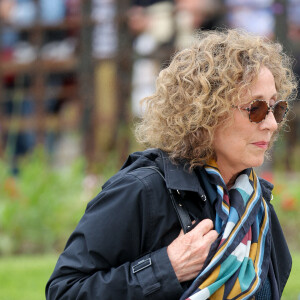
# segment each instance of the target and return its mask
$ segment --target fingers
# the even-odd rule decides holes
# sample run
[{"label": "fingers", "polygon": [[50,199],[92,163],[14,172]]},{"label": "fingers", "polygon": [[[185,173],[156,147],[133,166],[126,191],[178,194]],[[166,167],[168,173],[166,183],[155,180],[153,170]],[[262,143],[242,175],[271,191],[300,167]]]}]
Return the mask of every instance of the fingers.
[{"label": "fingers", "polygon": [[218,235],[217,231],[213,229],[214,225],[211,219],[205,219],[195,226],[195,228],[190,231],[191,239],[194,242],[196,237],[196,240],[204,242],[206,244],[210,245],[217,239]]},{"label": "fingers", "polygon": [[204,240],[211,244],[218,238],[218,232],[215,230],[210,230],[208,233],[203,236],[203,240]]},{"label": "fingers", "polygon": [[197,233],[201,236],[203,236],[205,235],[213,229],[214,225],[212,220],[208,219],[205,219],[201,221],[193,230],[198,232]]}]

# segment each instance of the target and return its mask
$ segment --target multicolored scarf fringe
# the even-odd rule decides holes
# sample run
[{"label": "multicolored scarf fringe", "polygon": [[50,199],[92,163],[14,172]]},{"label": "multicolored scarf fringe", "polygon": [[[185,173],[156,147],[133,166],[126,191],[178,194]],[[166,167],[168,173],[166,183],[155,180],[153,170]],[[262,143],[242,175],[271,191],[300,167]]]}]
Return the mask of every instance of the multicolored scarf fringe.
[{"label": "multicolored scarf fringe", "polygon": [[215,228],[219,234],[218,239],[214,242],[204,265],[200,273],[189,288],[180,299],[198,300],[203,299],[250,299],[257,291],[267,275],[270,261],[270,241],[269,214],[268,207],[262,196],[260,184],[258,178],[253,169],[247,169],[239,174],[233,187],[228,191],[215,162],[212,162],[204,167],[208,174],[210,182],[217,186],[217,200],[215,204],[216,211]]}]

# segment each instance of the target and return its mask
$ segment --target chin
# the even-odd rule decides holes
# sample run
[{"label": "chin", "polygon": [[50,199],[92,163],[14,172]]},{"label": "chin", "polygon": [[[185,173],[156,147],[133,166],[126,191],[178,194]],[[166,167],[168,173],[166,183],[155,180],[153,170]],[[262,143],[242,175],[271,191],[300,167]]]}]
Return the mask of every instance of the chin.
[{"label": "chin", "polygon": [[260,158],[262,159],[256,158],[253,162],[253,163],[251,167],[260,167],[264,162],[264,157]]}]

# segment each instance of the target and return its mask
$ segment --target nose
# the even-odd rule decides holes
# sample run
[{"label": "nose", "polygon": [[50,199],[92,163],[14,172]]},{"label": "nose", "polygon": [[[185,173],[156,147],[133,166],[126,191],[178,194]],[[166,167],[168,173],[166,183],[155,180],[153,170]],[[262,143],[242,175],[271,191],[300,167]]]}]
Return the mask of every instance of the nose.
[{"label": "nose", "polygon": [[266,129],[271,131],[272,132],[276,131],[278,127],[278,125],[275,119],[274,115],[272,111],[269,111],[269,112],[264,120],[260,123],[261,125],[261,129]]}]

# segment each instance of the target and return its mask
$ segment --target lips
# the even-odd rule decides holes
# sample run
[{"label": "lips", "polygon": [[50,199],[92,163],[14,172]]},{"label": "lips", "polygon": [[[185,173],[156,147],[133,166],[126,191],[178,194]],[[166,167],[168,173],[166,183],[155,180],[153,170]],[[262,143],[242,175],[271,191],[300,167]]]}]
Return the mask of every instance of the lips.
[{"label": "lips", "polygon": [[252,144],[258,147],[263,149],[267,149],[269,144],[269,142],[261,141],[253,143]]}]

